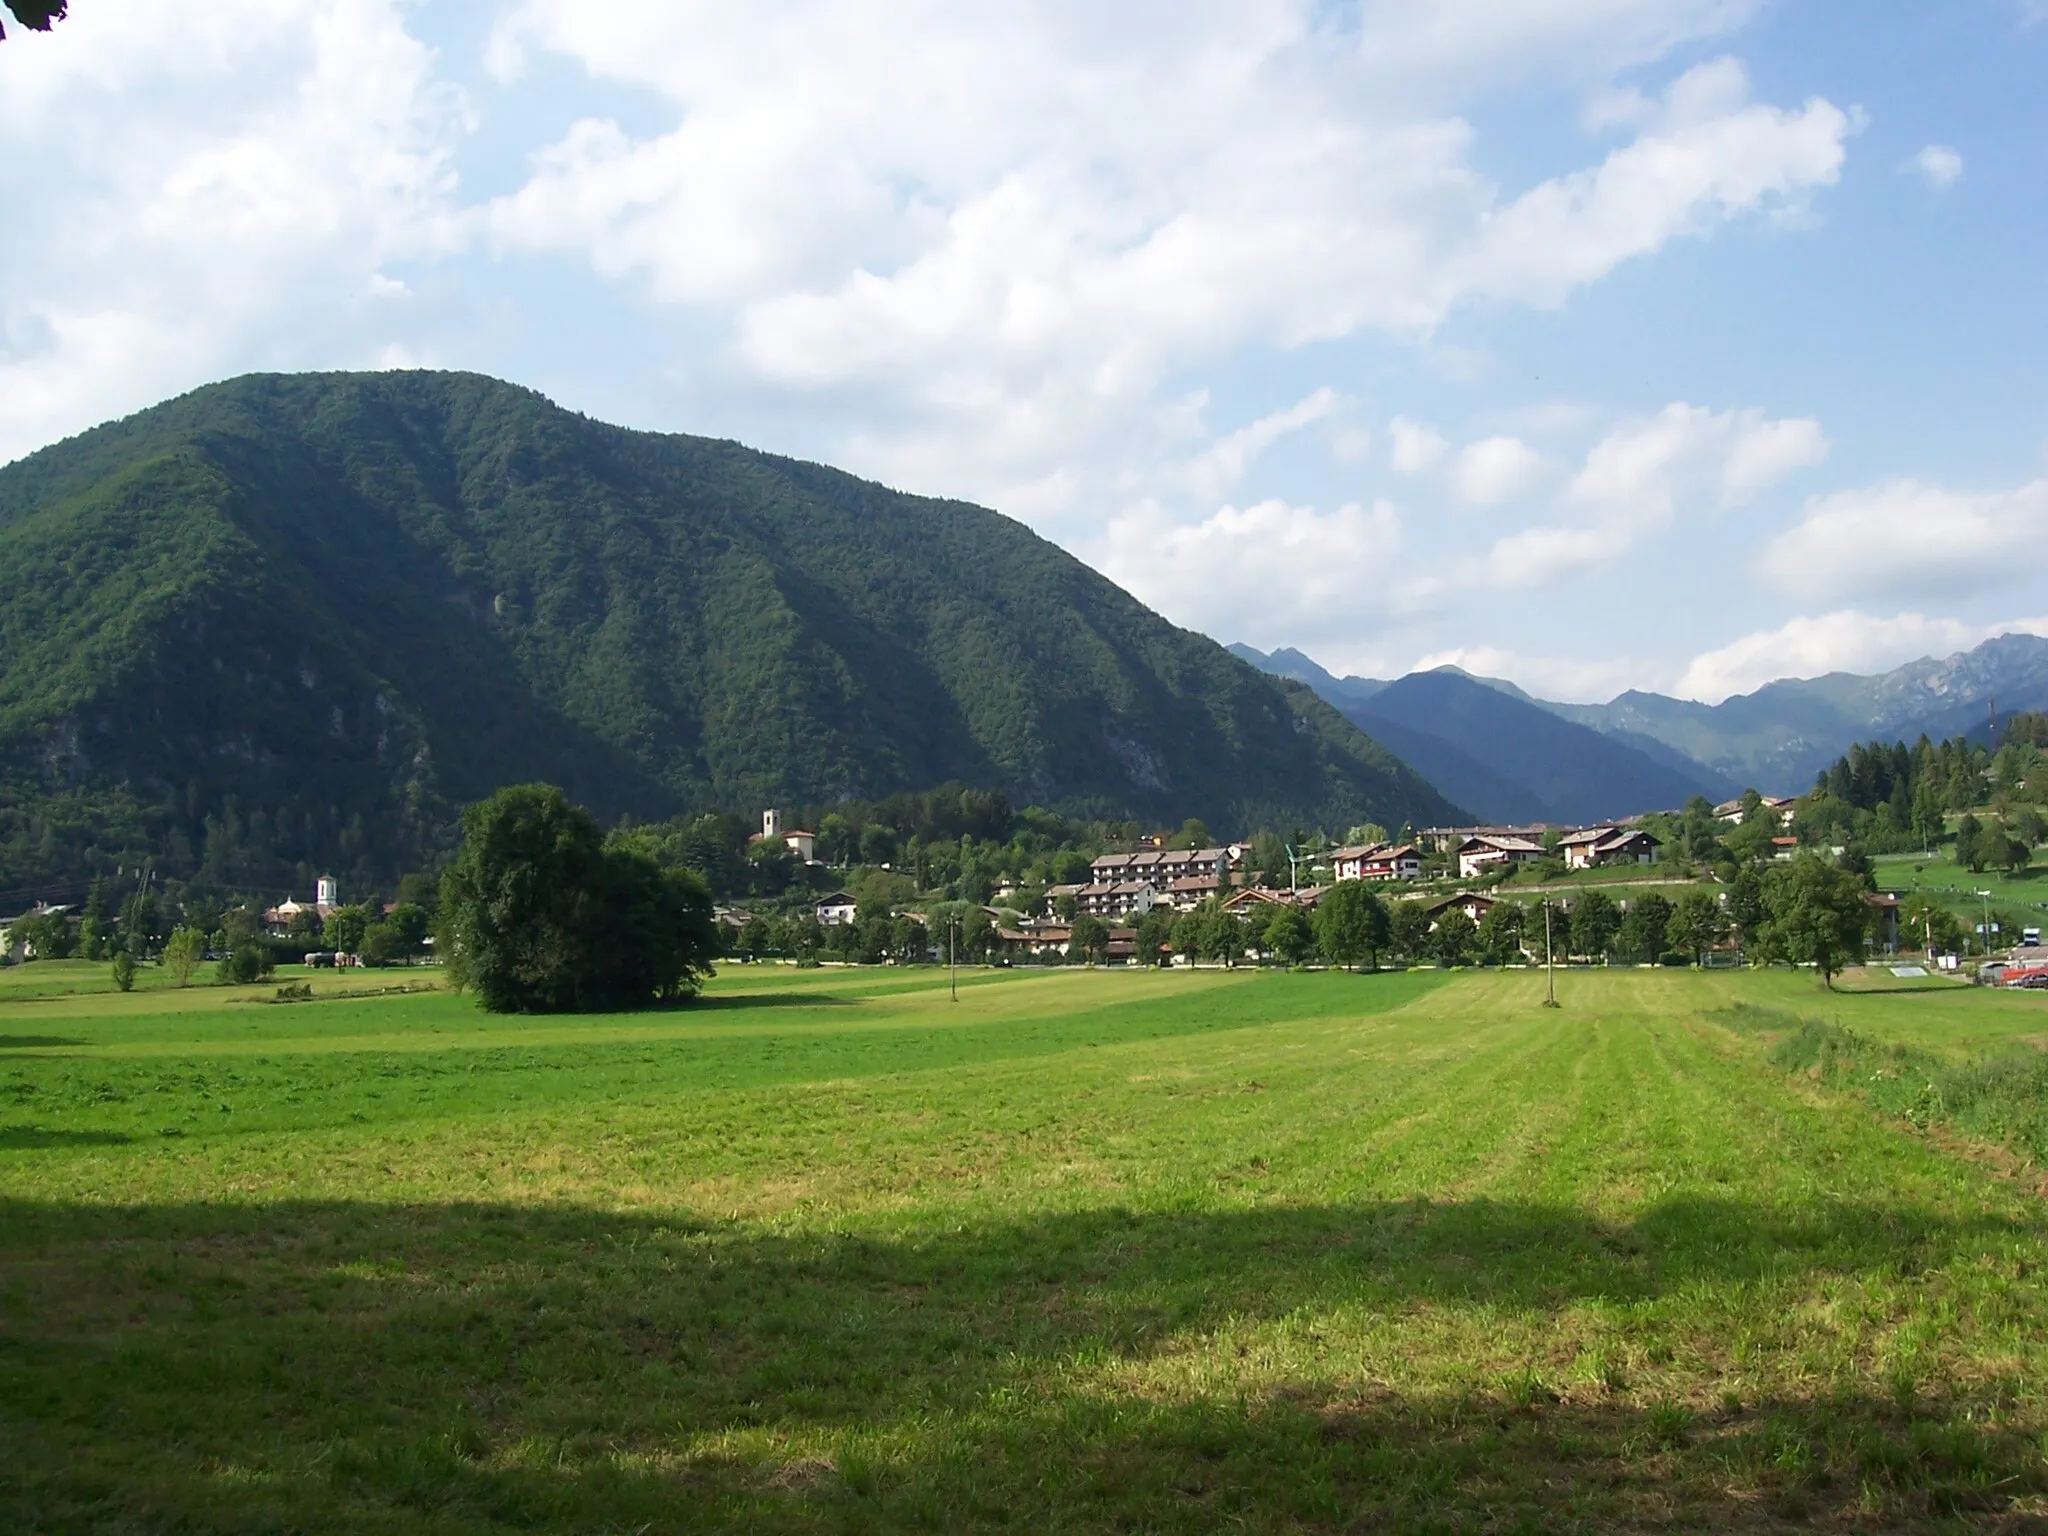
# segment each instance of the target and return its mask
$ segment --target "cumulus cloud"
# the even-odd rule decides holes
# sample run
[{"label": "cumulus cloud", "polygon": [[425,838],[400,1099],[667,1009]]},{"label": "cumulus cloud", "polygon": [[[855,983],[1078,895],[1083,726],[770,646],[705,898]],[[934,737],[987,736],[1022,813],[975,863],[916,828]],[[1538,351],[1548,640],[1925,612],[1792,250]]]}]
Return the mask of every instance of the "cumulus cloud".
[{"label": "cumulus cloud", "polygon": [[1371,629],[1399,606],[1412,606],[1426,595],[1426,584],[1390,582],[1391,568],[1404,543],[1400,514],[1391,503],[1348,504],[1328,512],[1271,498],[1245,507],[1224,506],[1201,522],[1180,523],[1155,502],[1140,503],[1111,520],[1103,536],[1084,552],[1097,567],[1142,600],[1177,621],[1266,645],[1307,643],[1320,634]]},{"label": "cumulus cloud", "polygon": [[1189,477],[1196,495],[1209,501],[1225,493],[1241,479],[1249,465],[1267,448],[1289,434],[1328,417],[1340,402],[1336,391],[1324,386],[1294,405],[1261,418],[1221,438],[1201,453],[1190,467]]},{"label": "cumulus cloud", "polygon": [[1950,595],[2037,579],[2029,558],[2048,526],[2048,478],[2007,490],[1967,493],[1907,478],[1813,498],[1798,525],[1771,541],[1759,562],[1759,573],[1783,589],[1826,599]]},{"label": "cumulus cloud", "polygon": [[391,0],[229,0],[197,10],[162,0],[82,8],[32,56],[11,43],[0,54],[0,127],[10,147],[0,189],[11,209],[35,208],[38,238],[0,242],[0,460],[223,371],[244,367],[329,365],[353,351],[365,362],[385,344],[380,310],[405,291],[386,264],[445,255],[463,240],[451,152],[471,122],[466,100],[435,77],[431,53],[408,34]]},{"label": "cumulus cloud", "polygon": [[1760,409],[1718,410],[1675,401],[1653,417],[1620,425],[1600,438],[1563,490],[1557,510],[1581,518],[1574,523],[1530,527],[1497,540],[1484,563],[1489,581],[1502,586],[1542,586],[1577,570],[1601,567],[1624,557],[1642,538],[1668,528],[1681,504],[1720,509],[1742,504],[1794,472],[1823,461],[1828,443],[1818,423],[1808,418],[1768,418]]},{"label": "cumulus cloud", "polygon": [[1970,648],[2000,634],[2016,632],[2048,635],[2048,616],[1981,624],[1907,611],[1886,617],[1851,609],[1795,618],[1776,628],[1755,632],[1693,658],[1675,685],[1677,694],[1712,704],[1783,678],[1816,676],[1835,671],[1877,673],[1928,655],[1943,655]]},{"label": "cumulus cloud", "polygon": [[1440,461],[1448,449],[1448,441],[1432,428],[1404,417],[1395,417],[1389,425],[1388,432],[1391,448],[1391,462],[1396,471],[1405,475],[1418,475],[1427,472]]},{"label": "cumulus cloud", "polygon": [[1920,175],[1935,191],[1945,190],[1956,182],[1963,173],[1964,165],[1963,158],[1958,151],[1946,145],[1930,144],[1924,147],[1900,166],[1900,171]]},{"label": "cumulus cloud", "polygon": [[1461,451],[1451,473],[1452,487],[1460,499],[1473,506],[1491,507],[1523,496],[1539,482],[1547,469],[1541,455],[1518,437],[1502,434],[1472,442]]},{"label": "cumulus cloud", "polygon": [[539,155],[525,184],[492,205],[491,229],[503,247],[571,252],[671,304],[715,308],[730,324],[732,362],[753,380],[810,396],[861,420],[847,432],[860,467],[895,475],[911,463],[938,476],[929,488],[992,497],[1038,479],[1054,454],[1110,496],[1148,469],[1141,456],[1174,437],[1180,401],[1168,383],[1251,348],[1283,349],[1370,332],[1421,338],[1462,304],[1548,303],[1665,244],[1798,199],[1835,180],[1850,123],[1826,101],[1787,109],[1750,102],[1740,69],[1723,60],[1684,74],[1662,97],[1640,135],[1592,167],[1506,192],[1477,170],[1462,102],[1504,80],[1599,74],[1737,24],[1751,5],[1601,0],[1363,7],[1354,29],[1297,0],[1183,6],[967,8],[894,0],[861,11],[805,0],[734,10],[646,1],[590,12],[535,2],[500,27],[493,56],[508,74],[540,52],[569,56],[596,76],[649,87],[673,105],[675,126],[645,135],[593,117]]}]

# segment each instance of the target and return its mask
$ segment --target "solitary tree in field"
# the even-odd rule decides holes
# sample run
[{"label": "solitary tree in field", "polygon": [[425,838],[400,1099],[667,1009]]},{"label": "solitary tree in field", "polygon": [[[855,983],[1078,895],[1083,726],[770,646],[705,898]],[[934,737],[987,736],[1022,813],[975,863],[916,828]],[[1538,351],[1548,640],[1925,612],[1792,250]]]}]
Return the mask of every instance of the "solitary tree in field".
[{"label": "solitary tree in field", "polygon": [[452,981],[476,990],[484,1007],[495,1012],[555,1012],[627,1007],[693,995],[714,960],[718,946],[708,888],[693,870],[661,867],[649,853],[624,841],[606,842],[591,816],[550,785],[513,786],[464,811],[465,842],[443,881],[441,904],[442,945]]},{"label": "solitary tree in field", "polygon": [[1765,931],[1768,948],[1792,962],[1814,964],[1825,987],[1831,988],[1833,975],[1864,955],[1869,911],[1863,881],[1814,855],[1803,855],[1773,872],[1765,893],[1770,916]]},{"label": "solitary tree in field", "polygon": [[187,986],[193,971],[204,957],[205,936],[196,928],[181,926],[169,938],[162,953],[162,963],[179,987]]},{"label": "solitary tree in field", "polygon": [[1976,815],[1965,813],[1960,820],[1955,837],[1954,851],[1957,862],[1974,873],[1981,873],[1987,861],[1986,851],[1982,846],[1982,827]]}]

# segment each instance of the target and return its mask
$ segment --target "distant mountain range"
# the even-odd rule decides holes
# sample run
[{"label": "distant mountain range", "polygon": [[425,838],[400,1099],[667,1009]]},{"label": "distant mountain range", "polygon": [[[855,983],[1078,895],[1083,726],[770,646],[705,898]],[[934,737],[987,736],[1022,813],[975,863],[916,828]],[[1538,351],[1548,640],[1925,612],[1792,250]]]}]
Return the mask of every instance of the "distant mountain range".
[{"label": "distant mountain range", "polygon": [[[1491,820],[1599,820],[1682,803],[1692,792],[1723,799],[1751,786],[1770,794],[1800,794],[1854,742],[1988,735],[1994,706],[2000,720],[2020,711],[2048,709],[2048,638],[2010,633],[1944,659],[1926,658],[1873,677],[1839,672],[1808,680],[1783,680],[1712,706],[1633,689],[1604,704],[1564,704],[1534,698],[1512,683],[1445,668],[1393,681],[1331,674],[1297,649],[1262,653],[1242,644],[1230,647],[1242,659],[1308,685],[1456,799]],[[1557,735],[1537,722],[1545,717],[1581,728],[1584,734]],[[1474,690],[1508,701],[1509,707],[1485,705]]]},{"label": "distant mountain range", "polygon": [[550,779],[609,818],[873,797],[957,781],[1075,814],[1172,822],[1200,815],[1221,835],[1268,825],[1433,822],[1455,814],[1452,803],[1304,686],[1274,679],[1161,616],[1020,523],[981,507],[902,494],[830,469],[707,439],[621,430],[559,408],[534,392],[473,374],[255,375],[203,389],[0,467],[0,888],[35,886],[153,857],[162,873],[228,887],[303,884],[309,867],[377,875],[428,864],[459,805],[512,781]]},{"label": "distant mountain range", "polygon": [[1446,795],[1490,822],[1594,822],[1683,804],[1697,794],[1718,801],[1739,792],[1730,780],[1654,741],[1635,742],[1567,719],[1503,681],[1475,678],[1453,667],[1412,674],[1395,681],[1333,676],[1296,650],[1264,654],[1242,645],[1231,647],[1242,659],[1309,684],[1350,719],[1417,769]]},{"label": "distant mountain range", "polygon": [[[1507,682],[1444,667],[1394,680],[1336,677],[1299,651],[1230,647],[1248,663],[1308,685],[1461,804],[1500,821],[1592,821],[1680,804],[1694,794],[1724,800],[1753,785],[1767,795],[1799,795],[1853,743],[1989,735],[1994,706],[2001,721],[2024,711],[2048,711],[2048,640],[2036,635],[2003,635],[1945,659],[1926,658],[1872,677],[1833,671],[1824,678],[1790,678],[1712,705],[1633,689],[1602,705],[1558,705]],[[1584,735],[1560,735],[1540,723],[1545,718],[1581,727]],[[1490,707],[1474,690],[1506,699],[1508,707]]]},{"label": "distant mountain range", "polygon": [[2048,638],[2010,633],[1944,659],[1924,658],[1875,676],[1835,673],[1808,680],[1782,680],[1713,706],[1632,690],[1603,705],[1545,705],[1552,711],[1607,733],[1628,732],[1649,736],[1701,763],[1771,793],[1800,793],[1851,744],[1875,739],[1912,741],[1923,733],[1936,740],[1966,734],[1981,739],[1988,735],[1994,703],[2001,718],[2020,711],[2048,708]]}]

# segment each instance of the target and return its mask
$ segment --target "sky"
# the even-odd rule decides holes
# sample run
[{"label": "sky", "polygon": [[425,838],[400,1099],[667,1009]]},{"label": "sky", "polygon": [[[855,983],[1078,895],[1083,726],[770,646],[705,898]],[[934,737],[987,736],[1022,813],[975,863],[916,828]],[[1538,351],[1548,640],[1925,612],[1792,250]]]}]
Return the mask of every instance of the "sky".
[{"label": "sky", "polygon": [[1179,0],[1172,4],[616,0],[602,7],[519,0],[75,0],[69,20],[0,43],[0,462],[209,381],[255,370],[431,367],[481,370],[625,426],[726,437],[1014,515],[1185,627],[1374,676],[1453,662],[1570,701],[1641,686],[1712,701],[1780,677],[1881,669],[2048,619],[2048,0],[1856,5],[1844,0]]}]

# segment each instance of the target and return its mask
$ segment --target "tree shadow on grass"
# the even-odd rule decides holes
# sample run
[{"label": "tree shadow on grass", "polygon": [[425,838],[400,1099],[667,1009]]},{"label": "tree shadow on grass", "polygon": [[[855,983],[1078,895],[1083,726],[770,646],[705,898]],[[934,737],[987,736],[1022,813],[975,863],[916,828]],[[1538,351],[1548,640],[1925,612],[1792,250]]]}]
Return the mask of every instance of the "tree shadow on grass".
[{"label": "tree shadow on grass", "polygon": [[700,996],[678,1005],[676,1012],[720,1012],[736,1010],[791,1008],[824,1008],[856,1006],[859,1000],[820,993],[792,992],[766,992],[753,994],[725,994]]},{"label": "tree shadow on grass", "polygon": [[[2039,1224],[1836,1203],[1784,1211],[1733,1200],[1667,1200],[1627,1223],[1538,1203],[1415,1201],[1162,1214],[1113,1209],[867,1237],[539,1206],[330,1203],[111,1208],[0,1200],[0,1445],[20,1472],[0,1472],[0,1525],[236,1524],[559,1528],[1059,1528],[1502,1524],[1502,1510],[1594,1523],[1743,1524],[1857,1510],[1909,1521],[1946,1509],[1993,1512],[2048,1493],[2036,1444],[1986,1418],[1987,1401],[1917,1403],[1909,1387],[1740,1404],[1643,1402],[1618,1359],[1602,1381],[1533,1374],[1449,1394],[1363,1393],[1321,1362],[1317,1330],[1344,1313],[1546,1316],[1590,1299],[1639,1304],[1680,1295],[1709,1310],[1769,1280],[1878,1279],[1987,1260],[2043,1235]],[[1235,1362],[1279,1329],[1300,1342],[1291,1368],[1235,1386]],[[1137,1387],[1118,1374],[1151,1366],[1168,1374]]]},{"label": "tree shadow on grass", "polygon": [[26,1050],[71,1047],[86,1044],[84,1040],[72,1037],[40,1035],[0,1035],[0,1050]]},{"label": "tree shadow on grass", "polygon": [[17,1150],[124,1145],[134,1139],[123,1133],[100,1130],[59,1130],[27,1125],[0,1125],[0,1150]]}]

